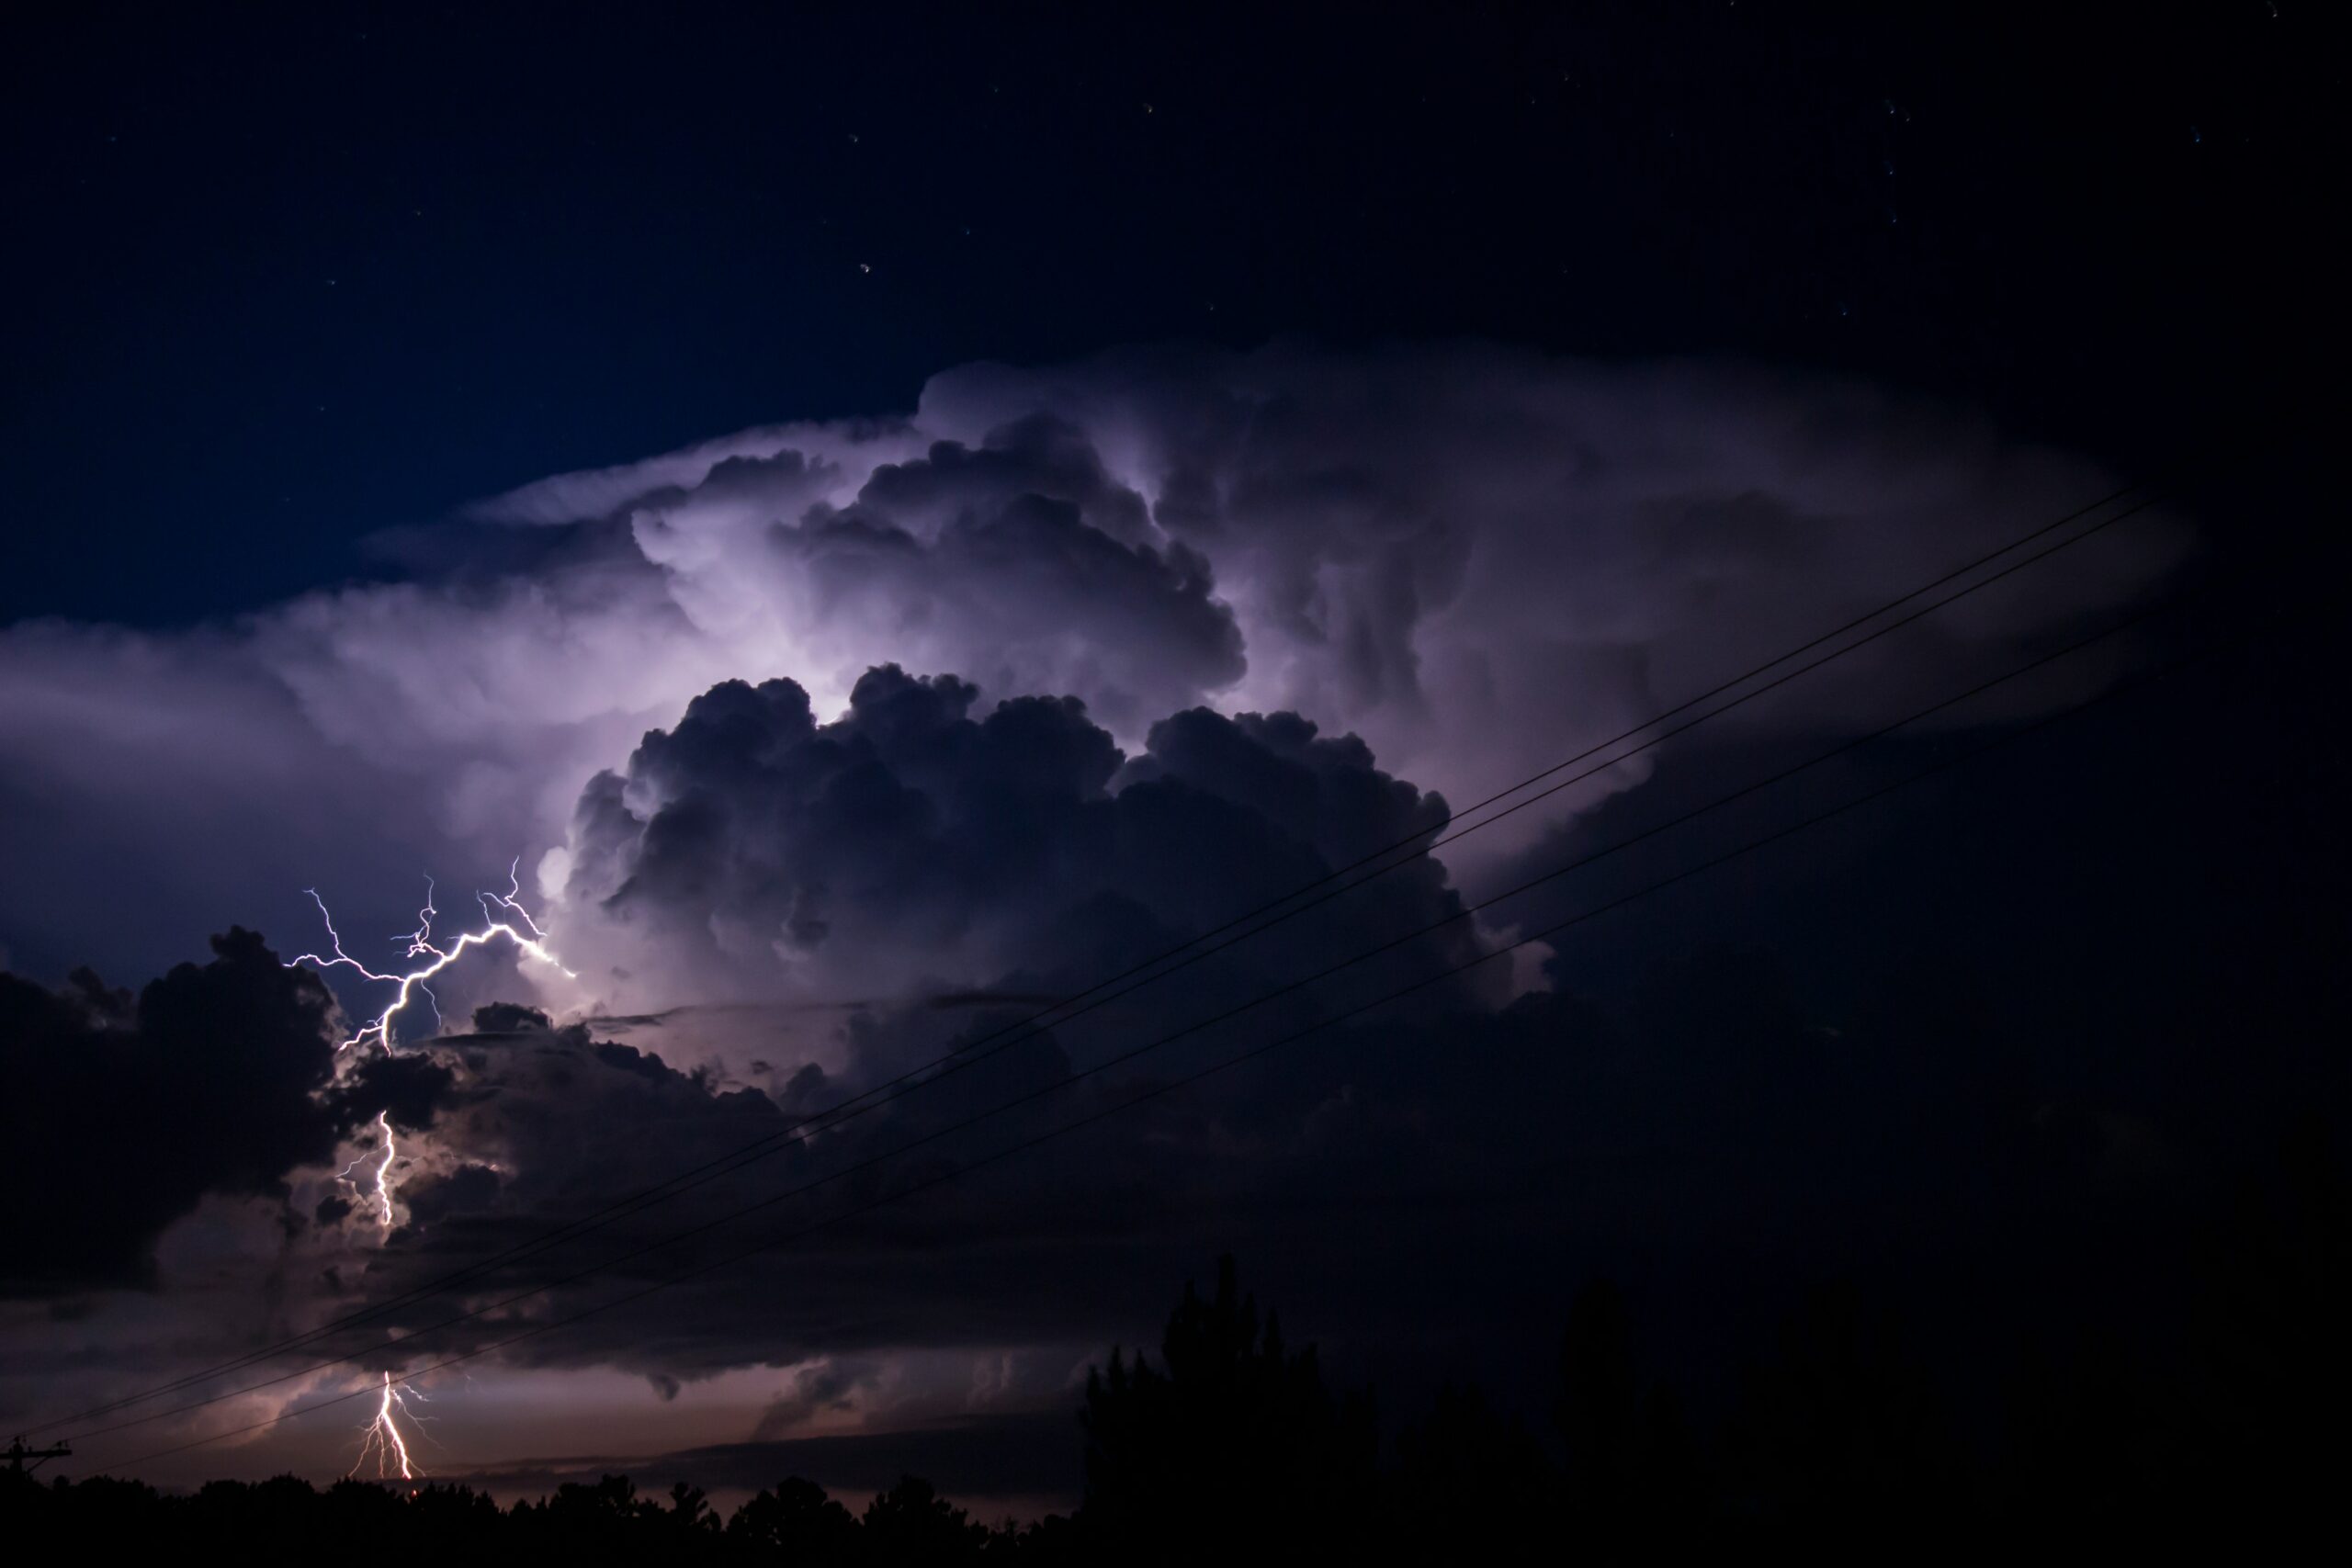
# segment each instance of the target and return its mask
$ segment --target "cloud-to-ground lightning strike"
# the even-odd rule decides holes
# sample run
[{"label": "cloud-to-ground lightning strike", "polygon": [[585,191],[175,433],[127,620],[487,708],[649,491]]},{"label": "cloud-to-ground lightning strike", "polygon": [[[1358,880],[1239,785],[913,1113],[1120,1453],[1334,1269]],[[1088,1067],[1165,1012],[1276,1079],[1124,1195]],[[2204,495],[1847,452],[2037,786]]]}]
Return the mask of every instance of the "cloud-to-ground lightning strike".
[{"label": "cloud-to-ground lightning strike", "polygon": [[360,1428],[363,1437],[359,1455],[345,1477],[354,1477],[374,1459],[378,1479],[390,1479],[395,1467],[401,1479],[414,1480],[417,1475],[405,1440],[395,1419],[396,1413],[416,1419],[409,1410],[408,1398],[424,1399],[414,1389],[391,1383],[388,1371],[383,1373],[381,1399],[374,1417]]},{"label": "cloud-to-ground lightning strike", "polygon": [[435,905],[433,882],[428,878],[428,896],[416,930],[392,940],[405,944],[405,958],[428,958],[430,962],[401,974],[378,973],[345,952],[327,907],[314,888],[307,890],[319,908],[331,942],[331,956],[308,952],[288,962],[288,967],[308,963],[322,970],[349,965],[366,980],[396,985],[399,988],[390,1004],[338,1047],[339,1052],[370,1042],[390,1050],[393,1021],[421,991],[438,1017],[438,1010],[426,982],[451,964],[469,947],[485,945],[499,936],[512,941],[526,955],[548,964],[570,978],[577,978],[546,946],[546,933],[519,901],[518,858],[511,865],[508,893],[478,892],[486,920],[482,930],[464,932],[445,948],[433,941],[432,921],[439,912]]}]

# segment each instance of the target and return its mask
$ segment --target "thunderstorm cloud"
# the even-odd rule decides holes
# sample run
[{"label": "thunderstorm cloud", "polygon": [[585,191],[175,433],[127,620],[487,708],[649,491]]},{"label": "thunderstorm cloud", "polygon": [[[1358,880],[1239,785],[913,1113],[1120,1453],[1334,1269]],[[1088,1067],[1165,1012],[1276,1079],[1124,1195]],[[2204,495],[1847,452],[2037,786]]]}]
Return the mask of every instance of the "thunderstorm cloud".
[{"label": "thunderstorm cloud", "polygon": [[[831,720],[866,670],[884,664],[968,681],[983,700],[1072,695],[1129,750],[1174,712],[1295,712],[1369,744],[1386,771],[1464,801],[1521,776],[2111,488],[2082,459],[2009,440],[1979,419],[1866,387],[1690,365],[1605,366],[1468,344],[1374,353],[1132,351],[1050,369],[974,367],[937,376],[905,417],[758,429],[662,458],[535,482],[402,544],[398,579],[320,592],[238,621],[158,631],[36,621],[0,629],[0,845],[13,889],[0,939],[20,964],[58,974],[93,955],[157,972],[231,919],[288,939],[312,885],[400,913],[422,871],[483,879],[522,852],[526,886],[561,890],[560,850],[582,786],[721,681],[793,680]],[[2035,575],[1952,607],[1882,659],[1780,693],[1747,721],[1799,731],[1876,705],[1871,671],[1939,670],[2041,624],[2131,598],[2187,547],[2181,525],[2151,514],[2085,548],[2078,570]],[[136,894],[89,874],[99,863],[139,866]]]},{"label": "thunderstorm cloud", "polygon": [[[397,1335],[516,1292],[546,1293],[436,1332],[431,1353],[474,1348],[678,1273],[659,1315],[605,1314],[500,1353],[503,1367],[613,1369],[631,1399],[679,1410],[749,1377],[736,1431],[761,1451],[1036,1419],[1103,1343],[1217,1249],[1279,1258],[1338,1355],[1411,1383],[1413,1327],[1440,1291],[1509,1305],[1609,1257],[1679,1287],[1700,1253],[1767,1270],[1905,1209],[1885,1242],[2014,1222],[1996,1200],[2064,1156],[2064,1118],[2022,1130],[1963,1011],[1918,1002],[1857,1043],[1808,1031],[1769,962],[1702,946],[1655,989],[1608,1010],[1579,999],[1535,950],[1161,1096],[1155,1091],[1389,987],[1498,953],[1514,928],[1464,913],[1475,876],[1561,849],[1646,775],[1646,760],[1134,995],[1040,1030],[1025,1019],[1340,866],[1445,827],[1450,811],[2111,490],[2094,466],[1868,387],[1692,365],[1601,366],[1465,345],[1376,353],[1135,351],[1045,370],[975,366],[937,376],[902,418],[767,427],[627,466],[543,479],[386,544],[395,579],[322,591],[235,622],[153,630],[32,621],[0,630],[0,942],[25,975],[165,973],[140,993],[2,976],[11,1311],[72,1314],[115,1360],[26,1375],[70,1402],[252,1343],[256,1300],[276,1333],[388,1302],[368,1366],[410,1363]],[[2086,547],[2082,567],[1973,598],[1827,679],[1796,683],[1725,728],[1744,746],[1790,745],[2015,657],[2038,634],[2134,603],[2187,554],[2186,526],[2154,513]],[[499,887],[516,856],[522,890],[573,976],[491,952],[448,975],[390,1055],[339,1058],[335,997],[242,930],[206,965],[171,964],[232,919],[292,953],[311,942],[318,886],[353,942],[410,928],[425,871]],[[759,1157],[559,1249],[530,1250],[549,1227],[747,1148]],[[1187,1027],[1380,943],[1384,957],[1214,1030]],[[805,1121],[962,1050],[972,1064],[821,1130]],[[1981,1173],[1975,1207],[1925,1185],[1931,1155]],[[1133,1109],[999,1164],[992,1153],[1141,1097]],[[155,1288],[193,1292],[202,1334],[140,1305]],[[396,1192],[389,1212],[345,1172],[383,1160]],[[85,1192],[68,1228],[31,1196],[63,1182]],[[1441,1286],[1400,1261],[1436,1246],[1458,1262]],[[452,1285],[449,1270],[512,1247],[523,1254]]]}]

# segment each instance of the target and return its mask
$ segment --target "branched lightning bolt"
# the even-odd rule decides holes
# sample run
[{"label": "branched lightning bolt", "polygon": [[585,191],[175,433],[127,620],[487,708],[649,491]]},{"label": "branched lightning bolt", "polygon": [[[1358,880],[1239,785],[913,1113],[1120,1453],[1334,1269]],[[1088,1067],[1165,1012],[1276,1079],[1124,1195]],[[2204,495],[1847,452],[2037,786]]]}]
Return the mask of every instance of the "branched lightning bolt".
[{"label": "branched lightning bolt", "polygon": [[[426,961],[401,973],[379,973],[345,952],[330,912],[316,889],[308,890],[319,910],[331,942],[327,953],[306,953],[288,962],[288,968],[309,963],[322,971],[347,965],[366,980],[398,987],[390,1004],[336,1048],[339,1053],[370,1042],[388,1053],[394,1045],[393,1021],[420,994],[433,1011],[436,1031],[442,1026],[437,999],[427,982],[472,947],[485,945],[501,936],[514,942],[525,955],[548,964],[569,978],[577,978],[547,947],[547,933],[519,900],[519,857],[510,863],[509,886],[505,893],[478,892],[485,924],[444,944],[435,941],[432,925],[438,914],[434,879],[427,877],[427,895],[413,930],[391,939],[407,959]],[[376,1210],[381,1228],[389,1234],[396,1221],[390,1174],[398,1154],[387,1114],[380,1111],[375,1121],[381,1138],[381,1156],[375,1165],[370,1192],[352,1174],[369,1157],[364,1153],[345,1168],[337,1178]]]},{"label": "branched lightning bolt", "polygon": [[544,941],[545,933],[518,900],[519,889],[518,869],[519,856],[510,862],[510,886],[506,895],[478,891],[477,897],[482,906],[486,919],[495,922],[496,917],[489,913],[493,904],[517,918],[531,932],[534,940]]},{"label": "branched lightning bolt", "polygon": [[[435,880],[428,874],[425,879],[427,883],[427,899],[419,911],[419,923],[413,931],[392,939],[408,943],[407,953],[412,956],[430,950],[431,921],[439,912],[435,903]],[[437,1034],[445,1025],[437,1005],[437,996],[420,980],[417,987],[423,994],[434,1015],[434,1029]]]},{"label": "branched lightning bolt", "polygon": [[[438,914],[435,882],[428,875],[425,899],[413,930],[392,939],[408,960],[425,960],[401,973],[379,973],[345,952],[326,905],[315,889],[307,890],[319,909],[329,939],[328,953],[306,953],[288,962],[288,968],[308,964],[322,971],[346,965],[368,981],[396,986],[391,1003],[337,1047],[339,1053],[370,1042],[388,1053],[394,1045],[393,1021],[420,994],[433,1012],[435,1031],[443,1027],[437,999],[428,982],[469,949],[503,936],[526,955],[576,979],[546,946],[548,934],[520,901],[519,857],[510,863],[507,891],[476,893],[485,920],[481,930],[466,931],[445,945],[435,942],[433,926]],[[394,1384],[384,1371],[378,1411],[363,1427],[360,1452],[348,1474],[355,1477],[372,1461],[379,1479],[415,1480],[418,1472],[398,1418],[424,1421],[410,1409],[410,1400],[424,1403],[424,1395],[407,1384]],[[390,1174],[399,1154],[387,1111],[379,1111],[375,1120],[382,1145],[370,1179],[353,1178],[369,1156],[364,1153],[345,1167],[337,1179],[359,1196],[366,1179],[367,1195],[387,1234],[396,1223]]]},{"label": "branched lightning bolt", "polygon": [[[394,1222],[394,1212],[389,1180],[389,1175],[397,1153],[388,1118],[388,1112],[379,1111],[377,1124],[382,1138],[382,1156],[375,1168],[373,1183],[373,1198],[379,1210],[380,1224],[384,1230],[390,1231]],[[363,1155],[345,1167],[336,1179],[352,1188],[356,1194],[359,1190],[359,1184],[352,1180],[351,1173],[367,1156]]]},{"label": "branched lightning bolt", "polygon": [[425,982],[456,961],[469,947],[486,945],[498,936],[512,941],[527,956],[546,964],[570,978],[577,978],[546,946],[547,934],[519,900],[518,857],[510,865],[510,887],[506,893],[482,892],[477,895],[486,919],[483,929],[464,932],[445,947],[435,942],[431,924],[437,914],[432,880],[428,877],[428,896],[416,929],[392,940],[404,945],[403,957],[430,961],[401,974],[379,973],[345,952],[329,910],[315,889],[306,889],[319,908],[330,941],[330,955],[309,952],[288,962],[288,967],[308,963],[322,971],[347,965],[367,981],[396,985],[398,989],[390,1004],[338,1047],[339,1052],[370,1042],[387,1050],[392,1046],[392,1021],[421,991],[440,1024],[437,1003]]},{"label": "branched lightning bolt", "polygon": [[417,1472],[396,1419],[396,1414],[417,1419],[409,1409],[408,1399],[414,1398],[423,1403],[424,1396],[406,1384],[394,1385],[387,1370],[383,1374],[381,1399],[373,1418],[360,1428],[362,1438],[360,1453],[345,1478],[354,1477],[373,1460],[378,1478],[389,1479],[395,1468],[402,1480],[415,1480]]}]

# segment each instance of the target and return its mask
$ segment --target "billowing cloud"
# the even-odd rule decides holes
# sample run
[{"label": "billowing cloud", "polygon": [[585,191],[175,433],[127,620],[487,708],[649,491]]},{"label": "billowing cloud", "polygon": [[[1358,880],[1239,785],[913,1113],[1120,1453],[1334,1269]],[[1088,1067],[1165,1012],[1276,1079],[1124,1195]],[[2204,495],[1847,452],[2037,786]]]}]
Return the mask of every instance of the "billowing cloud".
[{"label": "billowing cloud", "polygon": [[[918,679],[888,665],[861,677],[841,718],[822,724],[795,682],[726,683],[694,700],[675,728],[648,733],[621,773],[602,773],[584,790],[571,841],[566,953],[594,989],[653,1008],[741,998],[1073,992],[1180,944],[1195,933],[1396,842],[1436,833],[1447,820],[1443,802],[1379,771],[1361,740],[1324,738],[1303,717],[1185,710],[1149,726],[1146,750],[1131,760],[1073,697],[1015,696],[977,713],[978,688],[951,675]],[[1442,919],[1461,908],[1438,863],[1422,860],[1306,921],[1269,935],[1209,972],[1251,977],[1310,971],[1350,951]],[[1439,955],[1458,956],[1473,937],[1466,922],[1430,942]]]},{"label": "billowing cloud", "polygon": [[[0,938],[36,973],[61,953],[136,966],[232,918],[291,935],[322,886],[353,942],[411,927],[418,872],[521,874],[576,982],[488,955],[439,987],[450,1032],[338,1070],[326,990],[242,936],[141,996],[8,981],[10,1105],[132,1105],[105,1136],[60,1120],[34,1147],[115,1205],[92,1238],[39,1237],[24,1288],[141,1281],[152,1252],[228,1296],[263,1291],[278,1331],[391,1299],[658,1180],[758,1143],[772,1156],[616,1225],[389,1312],[379,1333],[558,1280],[550,1293],[435,1335],[434,1353],[480,1346],[785,1231],[797,1239],[681,1283],[653,1314],[615,1313],[500,1353],[507,1369],[604,1365],[667,1410],[743,1368],[790,1370],[740,1423],[745,1439],[832,1441],[872,1416],[928,1422],[1046,1406],[1117,1325],[1147,1331],[1171,1282],[1222,1248],[1275,1259],[1329,1342],[1403,1345],[1433,1303],[1397,1259],[1433,1247],[1461,1254],[1445,1292],[1528,1301],[1604,1254],[1672,1276],[1685,1263],[1629,1226],[1749,1257],[1872,1216],[1830,1201],[1864,1168],[1890,1203],[1936,1146],[2008,1170],[2040,1156],[1954,1046],[1934,1072],[1884,1073],[1915,1041],[1841,1054],[1734,965],[1698,976],[1683,996],[1739,995],[1734,1016],[1605,1018],[1572,996],[1521,995],[1497,971],[1164,1098],[964,1182],[929,1182],[1397,983],[1487,952],[1496,936],[1460,919],[1463,858],[1424,862],[1200,967],[808,1139],[795,1124],[1357,857],[1446,822],[1447,805],[1531,772],[2110,488],[2094,467],[1868,389],[1689,366],[1607,367],[1467,346],[1370,354],[1138,352],[1042,371],[976,367],[937,377],[902,420],[778,427],[515,491],[412,549],[408,580],[322,592],[232,625],[150,632],[42,623],[0,631],[0,855],[12,870]],[[1978,678],[2031,634],[2141,594],[2186,548],[2181,525],[2153,514],[1738,720],[1770,743]],[[1349,953],[1443,921],[1376,965],[1063,1089],[1062,1079]],[[184,1365],[185,1339],[119,1292],[88,1307],[87,1342],[144,1325],[91,1387]],[[375,1150],[377,1113],[402,1135],[389,1213],[334,1172]],[[1549,827],[1642,776],[1631,767],[1555,804]],[[920,1186],[921,1199],[800,1237],[797,1228]],[[177,998],[204,989],[222,1037],[175,1021]],[[653,1252],[651,1244],[756,1201],[758,1214]],[[250,1344],[253,1323],[224,1310],[222,1346]]]},{"label": "billowing cloud", "polygon": [[[873,994],[796,1035],[770,1028],[774,1008],[737,1015],[731,1051],[710,1062],[660,1013],[554,1027],[544,1013],[509,1004],[481,1008],[469,1032],[441,1036],[392,1061],[432,1061],[455,1080],[436,1096],[431,1168],[408,1174],[383,1248],[337,1286],[377,1300],[535,1236],[545,1225],[757,1146],[762,1156],[599,1233],[594,1250],[625,1256],[752,1202],[759,1216],[628,1261],[623,1277],[651,1278],[778,1227],[812,1222],[1125,1097],[1231,1048],[1232,1028],[1181,1033],[1270,986],[1395,938],[1379,970],[1334,981],[1362,987],[1447,970],[1483,951],[1439,864],[1425,860],[1330,907],[1330,918],[1240,948],[1131,1004],[1042,1034],[1016,1027],[1037,1003],[1173,945],[1234,894],[1278,893],[1383,844],[1443,825],[1443,803],[1379,771],[1360,740],[1322,737],[1302,718],[1186,711],[1151,727],[1148,749],[1129,760],[1073,699],[1013,698],[977,716],[971,683],[881,667],[858,681],[844,716],[821,725],[795,684],[719,685],[586,790],[574,850],[567,955],[585,969],[618,954],[690,997],[787,989],[800,965]],[[797,1280],[789,1307],[732,1278],[687,1288],[692,1331],[672,1343],[621,1324],[517,1354],[620,1361],[657,1380],[712,1375],[747,1354],[729,1320],[759,1311],[766,1361],[904,1349],[906,1327],[848,1324],[787,1258],[747,1264],[752,1280]],[[1196,1160],[1204,1107],[1169,1105],[1124,1181],[1132,1190],[1159,1186]],[[795,1139],[801,1122],[971,1045],[952,1073]],[[515,1260],[447,1299],[474,1300],[576,1270],[576,1248]],[[987,1348],[1025,1335],[1009,1301],[944,1338],[926,1327],[911,1342]],[[777,1404],[800,1421],[866,1382],[841,1362],[842,1389],[826,1394],[822,1377]],[[1260,1036],[1312,1020],[1309,998],[1293,997],[1248,1019]],[[503,1314],[439,1337],[446,1346],[501,1337]],[[1154,1057],[1119,1065],[1140,1033],[1181,1036]],[[597,1300],[603,1279],[561,1289],[548,1312]],[[1466,983],[1429,993],[1423,1010],[1479,1001]],[[912,1223],[932,1232],[967,1201],[950,1198]],[[433,1322],[448,1308],[427,1300],[393,1321]],[[608,1023],[646,1047],[601,1038]]]},{"label": "billowing cloud", "polygon": [[236,929],[215,940],[209,964],[182,964],[136,994],[110,987],[84,969],[57,992],[0,972],[0,1293],[148,1282],[156,1236],[209,1194],[283,1195],[294,1172],[327,1162],[349,1130],[383,1111],[404,1126],[424,1126],[449,1081],[446,1071],[421,1058],[379,1058],[337,1076],[333,996],[310,971],[285,967],[254,933]]},{"label": "billowing cloud", "polygon": [[[312,883],[397,913],[421,870],[475,876],[560,843],[582,784],[720,681],[794,680],[828,721],[870,666],[957,672],[983,700],[1070,694],[1130,750],[1156,719],[1203,703],[1223,713],[1294,711],[1368,741],[1389,771],[1466,800],[1544,764],[2109,488],[2090,463],[2007,440],[1980,420],[1860,386],[1689,365],[1609,367],[1461,344],[1371,353],[1136,351],[1039,371],[978,366],[938,376],[902,419],[767,427],[646,462],[542,481],[490,502],[409,554],[408,580],[320,592],[232,624],[157,633],[35,622],[0,631],[0,845],[15,874],[0,939],[35,967],[94,956],[157,968],[227,919],[288,931]],[[1883,703],[1891,680],[1928,680],[2045,624],[2135,594],[2182,552],[2180,525],[2154,515],[1912,631],[1871,659],[1776,695],[1742,722],[1804,728]],[[107,863],[139,864],[145,896],[130,907],[87,874],[104,846]]]}]

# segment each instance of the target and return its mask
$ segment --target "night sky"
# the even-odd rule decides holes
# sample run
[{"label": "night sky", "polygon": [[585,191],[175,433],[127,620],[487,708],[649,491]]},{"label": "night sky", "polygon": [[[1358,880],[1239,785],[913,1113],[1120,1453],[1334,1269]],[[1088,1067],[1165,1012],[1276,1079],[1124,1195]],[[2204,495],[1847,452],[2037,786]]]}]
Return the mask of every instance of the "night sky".
[{"label": "night sky", "polygon": [[[974,1504],[1033,1514],[1078,1495],[1074,1390],[1229,1251],[1291,1331],[1406,1420],[1453,1380],[1509,1392],[1589,1279],[1617,1280],[1700,1416],[1729,1406],[1778,1310],[1847,1279],[1900,1312],[1970,1430],[2015,1345],[2112,1344],[2165,1370],[2193,1309],[2195,1239],[2310,1125],[2342,1127],[2341,506],[2322,468],[2339,403],[2343,51],[2323,7],[2278,0],[1989,21],[1979,7],[1816,8],[1750,3],[1631,6],[80,7],[6,22],[0,80],[10,211],[0,455],[0,1428],[49,1438],[107,1424],[68,1417],[379,1306],[369,1328],[255,1360],[198,1395],[286,1381],[78,1445],[71,1474],[339,1476],[371,1404],[255,1423],[435,1359],[432,1471],[518,1495],[614,1466],[738,1495],[796,1468],[854,1497],[915,1468]],[[1364,857],[1483,816],[1464,808],[1689,698],[2130,484],[2145,510],[1347,896],[718,1182],[451,1292],[438,1277],[885,1084]],[[736,1246],[732,1230],[639,1258],[677,1232],[855,1165],[762,1215],[827,1229],[519,1346],[492,1342]],[[333,964],[326,908],[350,956],[380,974],[488,921],[545,942],[469,950],[378,1040],[394,989]],[[930,1178],[1282,1034],[1317,1033],[962,1179]],[[2019,669],[2014,678],[1670,830],[1659,825]],[[493,1294],[530,1303],[402,1348],[388,1341]],[[1462,964],[1407,1000],[1329,1024],[1385,988]],[[1917,773],[1921,780],[1749,852],[1746,846]],[[1131,1063],[1110,1057],[1279,991]],[[1378,964],[1293,984],[1385,943]]]}]

